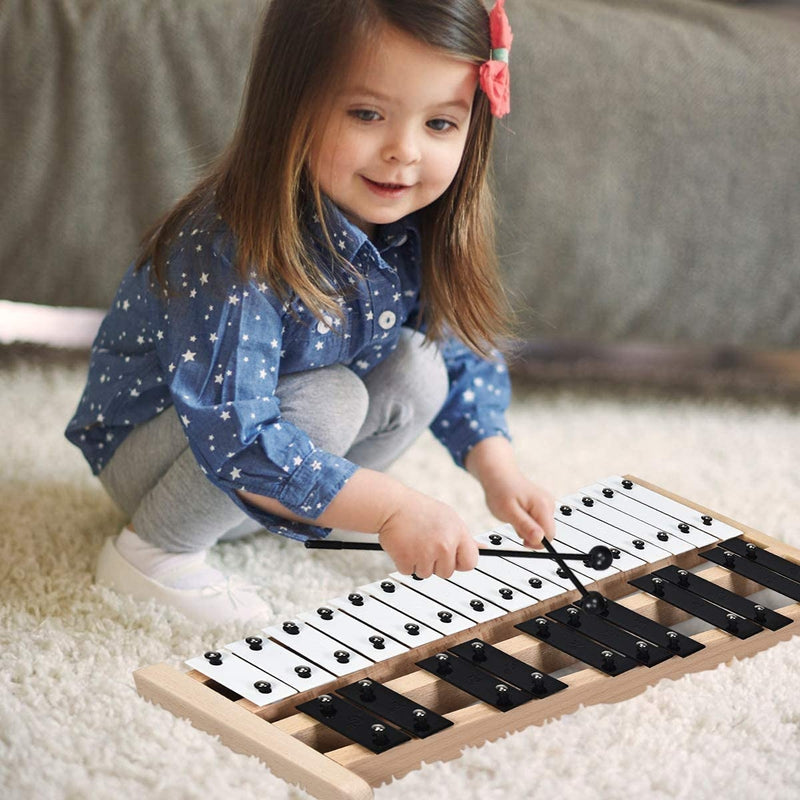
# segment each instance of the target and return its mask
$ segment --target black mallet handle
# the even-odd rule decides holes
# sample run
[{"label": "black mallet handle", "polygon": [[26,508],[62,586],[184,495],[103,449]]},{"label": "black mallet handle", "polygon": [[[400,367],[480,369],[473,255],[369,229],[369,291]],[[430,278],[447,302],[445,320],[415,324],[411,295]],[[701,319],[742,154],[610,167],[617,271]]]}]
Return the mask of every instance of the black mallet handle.
[{"label": "black mallet handle", "polygon": [[[599,545],[592,548],[588,554],[572,553],[556,553],[550,545],[548,552],[523,550],[479,548],[480,555],[516,558],[527,558],[561,560],[579,560],[598,570],[606,569],[611,564],[612,558],[611,551],[606,546]],[[307,540],[304,544],[307,549],[382,551],[383,547],[378,543],[341,541],[337,540]],[[565,565],[565,572],[572,573]],[[548,541],[545,546],[549,545]]]}]

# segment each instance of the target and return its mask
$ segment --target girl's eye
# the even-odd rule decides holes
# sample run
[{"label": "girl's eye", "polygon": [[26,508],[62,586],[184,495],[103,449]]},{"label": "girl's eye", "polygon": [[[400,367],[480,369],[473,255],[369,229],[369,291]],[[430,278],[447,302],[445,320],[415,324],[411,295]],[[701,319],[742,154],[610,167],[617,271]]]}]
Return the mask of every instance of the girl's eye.
[{"label": "girl's eye", "polygon": [[445,132],[452,129],[456,129],[458,127],[454,123],[444,119],[434,119],[427,123],[428,127],[437,132]]},{"label": "girl's eye", "polygon": [[379,113],[375,111],[367,109],[354,109],[349,112],[349,115],[360,121],[367,122],[372,122],[380,119]]}]

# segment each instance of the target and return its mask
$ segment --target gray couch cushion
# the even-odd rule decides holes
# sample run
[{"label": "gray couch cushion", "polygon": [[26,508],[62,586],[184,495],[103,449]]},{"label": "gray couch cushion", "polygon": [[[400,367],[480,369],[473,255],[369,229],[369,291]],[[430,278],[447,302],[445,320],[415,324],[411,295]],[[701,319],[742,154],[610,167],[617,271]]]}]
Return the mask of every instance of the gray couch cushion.
[{"label": "gray couch cushion", "polygon": [[731,5],[693,0],[571,0],[567,2],[513,3],[516,32],[513,54],[513,110],[495,155],[503,221],[500,240],[509,285],[520,308],[523,333],[528,337],[618,341],[627,339],[788,347],[800,341],[800,87],[800,8],[797,3]]},{"label": "gray couch cushion", "polygon": [[0,6],[0,185],[6,187],[0,195],[0,296],[8,299],[57,304],[106,307],[143,231],[188,187],[202,165],[222,148],[235,124],[261,2],[251,0],[8,0]]}]

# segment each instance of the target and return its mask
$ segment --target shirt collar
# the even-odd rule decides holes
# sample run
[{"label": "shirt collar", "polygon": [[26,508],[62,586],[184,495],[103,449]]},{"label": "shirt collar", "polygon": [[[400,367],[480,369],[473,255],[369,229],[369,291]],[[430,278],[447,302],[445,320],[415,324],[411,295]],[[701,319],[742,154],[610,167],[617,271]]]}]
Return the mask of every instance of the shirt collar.
[{"label": "shirt collar", "polygon": [[[379,257],[392,248],[403,246],[412,235],[414,243],[419,241],[418,219],[416,214],[410,214],[392,223],[378,226],[376,230],[375,242],[370,241],[366,234],[357,226],[349,221],[335,204],[327,198],[324,198],[324,208],[327,226],[332,242],[338,253],[348,261],[352,263],[363,246],[373,249]],[[322,226],[317,215],[313,213],[310,228],[320,241],[324,241]],[[379,265],[385,266],[382,258],[377,258]]]}]

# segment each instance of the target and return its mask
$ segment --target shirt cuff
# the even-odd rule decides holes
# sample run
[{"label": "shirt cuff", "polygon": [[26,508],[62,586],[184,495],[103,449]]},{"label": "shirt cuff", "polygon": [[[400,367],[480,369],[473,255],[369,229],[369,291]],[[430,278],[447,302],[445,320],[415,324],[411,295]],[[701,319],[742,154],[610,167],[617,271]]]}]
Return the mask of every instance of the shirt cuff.
[{"label": "shirt cuff", "polygon": [[326,538],[330,534],[332,529],[301,522],[296,522],[262,510],[246,503],[234,491],[228,495],[247,515],[254,519],[268,531],[282,535],[286,537],[301,541]]},{"label": "shirt cuff", "polygon": [[465,468],[464,462],[467,455],[474,446],[484,439],[499,435],[511,440],[504,414],[496,412],[489,421],[485,421],[464,418],[455,426],[449,425],[444,421],[439,423],[433,432],[450,453],[457,466]]},{"label": "shirt cuff", "polygon": [[316,519],[325,509],[358,468],[353,462],[323,450],[317,449],[311,451],[292,473],[275,498],[295,514],[311,519]]},{"label": "shirt cuff", "polygon": [[[359,467],[354,463],[325,451],[317,449],[311,451],[283,485],[275,499],[295,514],[313,520],[322,513]],[[324,538],[330,534],[331,528],[293,521],[260,509],[243,501],[235,491],[229,489],[228,494],[239,507],[268,530],[294,539],[303,540]]]}]

